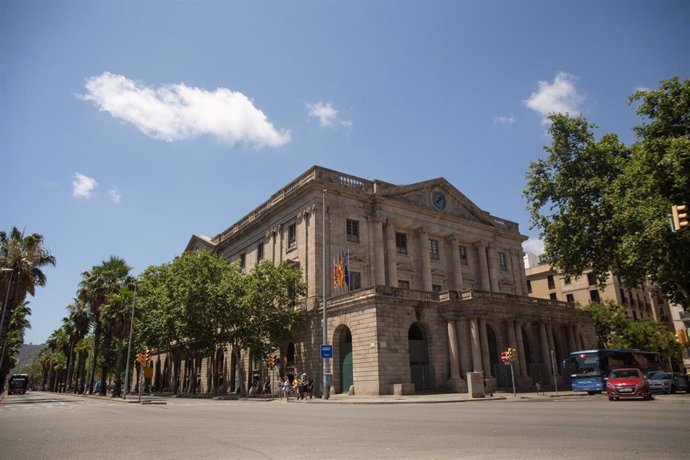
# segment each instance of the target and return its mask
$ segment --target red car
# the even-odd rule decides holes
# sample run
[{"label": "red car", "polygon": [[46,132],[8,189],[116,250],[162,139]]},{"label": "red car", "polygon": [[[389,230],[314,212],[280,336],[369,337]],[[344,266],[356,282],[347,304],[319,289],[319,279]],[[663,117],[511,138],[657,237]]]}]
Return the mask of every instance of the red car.
[{"label": "red car", "polygon": [[621,399],[637,399],[652,400],[651,390],[644,375],[639,369],[630,368],[612,370],[607,380],[606,387],[606,391],[610,401]]}]

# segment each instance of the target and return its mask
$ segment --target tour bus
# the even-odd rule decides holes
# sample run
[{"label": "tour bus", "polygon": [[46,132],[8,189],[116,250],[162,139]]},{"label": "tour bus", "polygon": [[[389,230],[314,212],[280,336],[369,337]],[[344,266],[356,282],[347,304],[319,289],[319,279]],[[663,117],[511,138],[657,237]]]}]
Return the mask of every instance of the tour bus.
[{"label": "tour bus", "polygon": [[595,349],[572,352],[568,359],[564,361],[563,366],[566,372],[571,377],[572,391],[586,391],[589,395],[605,391],[605,379],[612,370],[620,368],[638,368],[646,375],[654,371],[662,370],[659,353],[643,351],[636,349]]},{"label": "tour bus", "polygon": [[27,374],[13,374],[10,378],[9,382],[8,395],[15,394],[13,393],[25,394],[27,390],[28,384],[29,379]]}]

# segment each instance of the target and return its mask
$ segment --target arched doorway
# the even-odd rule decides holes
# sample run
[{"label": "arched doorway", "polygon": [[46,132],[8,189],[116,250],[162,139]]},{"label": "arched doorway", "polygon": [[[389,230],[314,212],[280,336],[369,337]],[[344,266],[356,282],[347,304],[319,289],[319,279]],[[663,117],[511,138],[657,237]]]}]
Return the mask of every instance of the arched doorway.
[{"label": "arched doorway", "polygon": [[340,389],[342,393],[346,393],[353,384],[352,336],[349,328],[345,327],[343,331],[341,332],[339,342],[339,347],[340,381],[341,385]]},{"label": "arched doorway", "polygon": [[432,389],[431,380],[431,374],[429,364],[428,342],[426,334],[419,324],[413,323],[408,332],[409,353],[411,376],[412,383],[415,383],[415,390],[422,391]]}]

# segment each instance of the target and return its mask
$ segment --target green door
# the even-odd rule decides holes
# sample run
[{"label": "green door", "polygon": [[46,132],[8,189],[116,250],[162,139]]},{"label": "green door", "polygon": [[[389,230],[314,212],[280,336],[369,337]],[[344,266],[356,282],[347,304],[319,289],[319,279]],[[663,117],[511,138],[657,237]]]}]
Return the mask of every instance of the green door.
[{"label": "green door", "polygon": [[352,338],[349,329],[342,334],[341,333],[340,346],[340,372],[341,392],[344,393],[348,392],[349,388],[353,383],[353,372],[352,349]]}]

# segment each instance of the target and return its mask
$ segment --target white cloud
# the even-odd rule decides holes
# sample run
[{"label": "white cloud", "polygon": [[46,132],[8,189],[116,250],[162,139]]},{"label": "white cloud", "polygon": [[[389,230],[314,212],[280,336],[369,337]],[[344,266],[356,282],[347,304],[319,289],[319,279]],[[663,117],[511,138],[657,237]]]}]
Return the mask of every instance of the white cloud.
[{"label": "white cloud", "polygon": [[119,204],[121,201],[122,196],[121,195],[117,188],[111,188],[108,192],[112,202]]},{"label": "white cloud", "polygon": [[309,111],[309,117],[318,118],[320,126],[324,127],[331,126],[335,123],[347,128],[351,128],[353,126],[353,122],[349,120],[341,120],[338,116],[339,111],[334,108],[330,103],[324,103],[320,101],[319,102],[306,104]]},{"label": "white cloud", "polygon": [[582,104],[584,100],[584,96],[579,93],[575,87],[576,77],[563,72],[559,72],[552,83],[544,81],[538,81],[539,90],[531,94],[529,98],[523,101],[527,107],[539,113],[544,117],[541,123],[548,124],[546,116],[551,113],[568,113],[575,116],[580,114]]},{"label": "white cloud", "polygon": [[498,116],[493,118],[494,125],[495,124],[502,124],[511,125],[513,124],[517,121],[512,113],[508,116]]},{"label": "white cloud", "polygon": [[93,102],[99,110],[108,112],[113,116],[132,124],[148,136],[169,142],[197,137],[206,134],[211,135],[229,144],[244,143],[260,147],[278,147],[290,141],[290,131],[277,131],[262,111],[255,107],[252,101],[242,93],[223,88],[210,91],[194,87],[189,87],[182,83],[162,85],[156,88],[137,83],[123,76],[106,72],[98,76],[89,78],[86,83],[87,94],[77,96],[84,100]]},{"label": "white cloud", "polygon": [[523,251],[532,253],[538,256],[544,253],[544,241],[538,238],[530,238],[526,241],[522,243]]},{"label": "white cloud", "polygon": [[94,179],[75,171],[75,178],[72,183],[73,187],[73,196],[76,198],[83,198],[87,199],[91,198],[93,191],[98,185],[97,181]]}]

